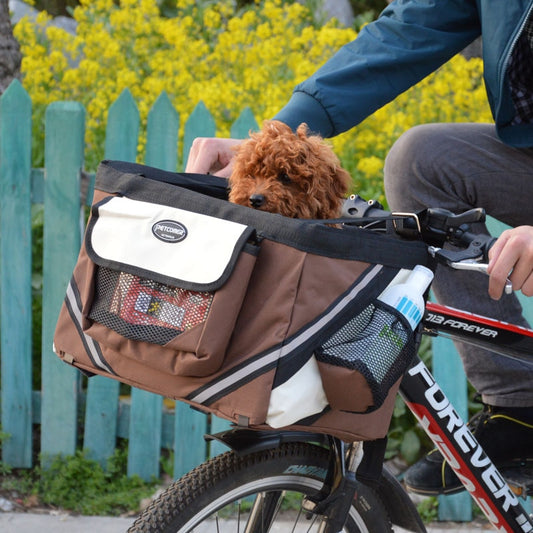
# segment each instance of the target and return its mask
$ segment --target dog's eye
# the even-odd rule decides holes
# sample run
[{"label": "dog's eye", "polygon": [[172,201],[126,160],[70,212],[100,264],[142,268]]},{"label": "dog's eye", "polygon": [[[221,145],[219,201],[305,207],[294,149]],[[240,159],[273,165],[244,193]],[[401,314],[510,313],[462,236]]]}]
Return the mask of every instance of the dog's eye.
[{"label": "dog's eye", "polygon": [[288,174],[284,172],[281,172],[278,176],[279,181],[283,183],[283,184],[287,184],[291,183],[291,180]]}]

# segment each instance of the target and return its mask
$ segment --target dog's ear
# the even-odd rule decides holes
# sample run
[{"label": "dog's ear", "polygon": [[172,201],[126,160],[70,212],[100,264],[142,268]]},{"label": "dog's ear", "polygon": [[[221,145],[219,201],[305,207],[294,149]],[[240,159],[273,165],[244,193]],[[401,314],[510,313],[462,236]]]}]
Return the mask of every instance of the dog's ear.
[{"label": "dog's ear", "polygon": [[291,128],[286,124],[280,121],[274,120],[264,120],[262,130],[265,134],[267,132],[274,135],[278,136],[292,132]]},{"label": "dog's ear", "polygon": [[305,123],[301,123],[298,127],[296,131],[297,136],[301,139],[306,139],[309,135],[309,129],[307,124]]},{"label": "dog's ear", "polygon": [[310,147],[305,164],[314,169],[315,174],[327,175],[330,177],[328,185],[332,194],[339,198],[344,197],[349,190],[352,184],[352,177],[343,167],[338,157],[335,153],[331,145],[320,136],[312,134],[308,136],[308,126],[303,122],[298,128],[297,133],[299,137],[306,135],[306,141],[304,145]]},{"label": "dog's ear", "polygon": [[274,120],[264,120],[263,123],[262,131],[279,135],[288,134],[293,134],[297,135],[301,139],[305,139],[311,135],[310,131],[306,123],[301,123],[295,132],[286,124],[280,121]]},{"label": "dog's ear", "polygon": [[340,198],[345,196],[349,190],[352,184],[352,178],[350,174],[345,169],[340,166],[338,166],[336,170],[336,178],[333,182],[332,185],[335,190],[335,194]]}]

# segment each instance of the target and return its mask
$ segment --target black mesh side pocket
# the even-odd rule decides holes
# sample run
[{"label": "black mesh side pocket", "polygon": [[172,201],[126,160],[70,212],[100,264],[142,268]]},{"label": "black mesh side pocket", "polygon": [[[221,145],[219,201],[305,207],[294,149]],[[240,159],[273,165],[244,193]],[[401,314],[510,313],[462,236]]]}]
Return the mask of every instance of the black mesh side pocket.
[{"label": "black mesh side pocket", "polygon": [[320,366],[325,393],[332,408],[352,412],[367,412],[379,407],[385,399],[389,390],[404,373],[416,352],[414,335],[405,319],[394,309],[380,301],[376,301],[350,320],[324,343],[315,353]]},{"label": "black mesh side pocket", "polygon": [[192,291],[170,286],[127,273],[115,271],[105,267],[97,267],[93,304],[89,313],[89,318],[115,331],[127,339],[148,342],[153,344],[164,345],[180,334],[205,322],[209,313],[214,293]]}]

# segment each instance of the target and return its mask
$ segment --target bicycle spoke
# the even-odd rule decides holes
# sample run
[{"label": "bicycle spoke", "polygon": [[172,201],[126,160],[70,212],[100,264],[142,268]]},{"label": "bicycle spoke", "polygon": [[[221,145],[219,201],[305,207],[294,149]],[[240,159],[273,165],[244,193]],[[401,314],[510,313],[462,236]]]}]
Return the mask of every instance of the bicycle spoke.
[{"label": "bicycle spoke", "polygon": [[[292,533],[294,533],[296,529],[296,526],[300,523],[300,519],[303,515],[303,511],[302,507],[299,508],[297,517],[293,526]],[[317,518],[316,516],[312,516],[314,517],[308,521],[310,522],[308,529],[307,528],[307,533],[311,533],[312,529],[316,522]],[[305,516],[304,519],[306,519]]]},{"label": "bicycle spoke", "polygon": [[254,501],[245,529],[243,533],[265,533],[269,531],[276,516],[279,510],[284,493],[283,491],[259,492]]}]

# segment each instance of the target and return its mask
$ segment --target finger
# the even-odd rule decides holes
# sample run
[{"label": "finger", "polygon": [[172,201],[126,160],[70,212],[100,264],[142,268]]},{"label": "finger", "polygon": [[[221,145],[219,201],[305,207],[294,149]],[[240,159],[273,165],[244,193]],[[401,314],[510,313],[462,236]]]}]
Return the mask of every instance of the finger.
[{"label": "finger", "polygon": [[530,296],[531,286],[533,282],[533,254],[524,248],[519,258],[513,268],[513,270],[509,278],[513,285],[513,290],[521,290],[526,296]]},{"label": "finger", "polygon": [[503,245],[494,250],[493,255],[490,261],[487,271],[489,275],[489,288],[488,290],[490,297],[497,300],[502,296],[509,274],[520,257],[519,251],[513,247],[508,245],[508,240],[504,238],[501,242],[497,241],[493,248],[498,244]]},{"label": "finger", "polygon": [[237,148],[242,142],[242,140],[234,139],[225,139],[223,144],[218,144],[216,169],[214,165],[211,173],[217,176],[225,178],[229,178],[232,172],[234,164],[234,158]]},{"label": "finger", "polygon": [[196,173],[208,173],[213,163],[213,156],[210,151],[208,139],[202,138],[195,138],[191,146],[188,156],[185,172]]},{"label": "finger", "polygon": [[491,250],[491,258],[489,263],[488,272],[490,276],[489,287],[489,292],[490,296],[496,299],[500,297],[507,278],[511,280],[514,290],[529,291],[529,279],[533,274],[533,263],[532,228],[527,226],[522,226],[504,232],[497,241]]},{"label": "finger", "polygon": [[213,174],[219,177],[225,178],[229,178],[232,172],[233,168],[233,160],[234,159],[230,160],[228,164],[219,170],[218,170]]},{"label": "finger", "polygon": [[491,247],[488,254],[489,260],[488,273],[490,274],[494,264],[497,260],[505,246],[507,242],[510,237],[510,233],[509,230],[505,230],[500,236],[494,243]]},{"label": "finger", "polygon": [[508,262],[508,255],[503,260],[501,259],[495,263],[489,278],[489,286],[488,290],[490,297],[496,300],[500,299],[503,293],[508,277],[510,271],[514,263],[510,259]]},{"label": "finger", "polygon": [[521,288],[522,293],[526,296],[529,297],[533,296],[533,274],[530,274],[523,284]]},{"label": "finger", "polygon": [[198,138],[193,141],[186,167],[186,172],[201,173],[209,173],[224,177],[228,177],[231,172],[231,166],[234,153],[234,147],[242,142],[241,140],[231,139],[209,138]]}]

